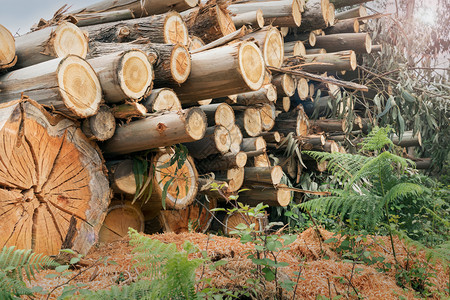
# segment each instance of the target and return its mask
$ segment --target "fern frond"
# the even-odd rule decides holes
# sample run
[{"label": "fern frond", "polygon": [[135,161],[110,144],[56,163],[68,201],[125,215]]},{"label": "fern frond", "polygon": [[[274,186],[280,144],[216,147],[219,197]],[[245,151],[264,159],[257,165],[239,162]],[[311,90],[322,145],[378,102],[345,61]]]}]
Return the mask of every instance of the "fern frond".
[{"label": "fern frond", "polygon": [[393,133],[393,129],[389,127],[379,128],[380,127],[375,127],[368,135],[361,144],[362,146],[361,151],[380,151],[386,146],[390,146],[392,147],[394,145],[391,139],[390,140],[388,136],[392,131]]},{"label": "fern frond", "polygon": [[9,277],[14,278],[18,280],[23,280],[23,273],[25,273],[28,280],[30,281],[32,277],[34,278],[35,273],[46,268],[57,266],[58,264],[54,262],[54,260],[49,257],[42,254],[38,254],[32,253],[32,250],[15,249],[15,245],[8,248],[5,246],[0,253],[0,270],[7,272]]},{"label": "fern frond", "polygon": [[16,297],[18,296],[25,295],[31,296],[33,295],[33,291],[26,286],[24,282],[14,278],[9,277],[6,272],[0,271],[0,299],[21,299]]},{"label": "fern frond", "polygon": [[404,182],[405,183],[400,183],[391,188],[390,189],[387,193],[384,198],[384,204],[389,203],[399,198],[404,197],[412,196],[416,196],[423,193],[424,189],[420,186],[414,183]]}]

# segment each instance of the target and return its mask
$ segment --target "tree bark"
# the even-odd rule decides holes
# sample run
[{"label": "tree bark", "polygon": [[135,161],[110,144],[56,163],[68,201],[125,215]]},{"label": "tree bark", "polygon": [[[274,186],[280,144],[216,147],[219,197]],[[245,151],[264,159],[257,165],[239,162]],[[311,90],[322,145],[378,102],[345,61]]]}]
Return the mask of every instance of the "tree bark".
[{"label": "tree bark", "polygon": [[348,19],[346,20],[339,20],[332,26],[325,29],[325,33],[328,35],[332,34],[347,33],[358,33],[360,29],[359,25],[359,21],[356,19]]},{"label": "tree bark", "polygon": [[291,132],[294,132],[296,136],[304,136],[308,135],[309,129],[309,120],[302,107],[297,110],[291,112],[283,113],[279,114],[275,122],[274,130],[275,130],[287,135]]},{"label": "tree bark", "polygon": [[291,106],[291,102],[290,98],[287,96],[277,100],[276,104],[276,108],[281,111],[284,112],[288,112],[290,110]]},{"label": "tree bark", "polygon": [[272,103],[276,101],[277,99],[277,91],[273,84],[267,84],[269,85],[265,85],[260,89],[256,91],[240,94],[237,95],[237,99],[236,104],[240,105],[251,106],[249,105],[261,104]]},{"label": "tree bark", "polygon": [[139,99],[148,95],[151,91],[153,78],[153,68],[147,56],[144,52],[137,50],[128,50],[130,51],[118,52],[88,60],[88,63],[93,67],[99,78],[103,93],[104,100],[109,103],[118,103],[128,99]]},{"label": "tree bark", "polygon": [[93,68],[83,59],[74,55],[70,55],[64,58],[59,58],[8,73],[0,77],[0,103],[2,103],[21,98],[22,94],[31,98],[40,104],[46,106],[71,117],[78,118],[83,118],[92,116],[96,114],[100,105],[102,98],[102,92],[99,80]]},{"label": "tree bark", "polygon": [[112,108],[112,112],[115,118],[120,119],[125,119],[128,121],[132,119],[133,118],[144,118],[147,112],[147,111],[146,107],[139,103],[134,101],[127,101],[126,103],[118,105],[116,105]]},{"label": "tree bark", "polygon": [[265,24],[271,24],[274,26],[298,27],[302,21],[302,17],[299,3],[296,1],[266,1],[264,2],[250,2],[235,4],[231,4],[228,8],[232,13],[236,14],[240,14],[258,10],[261,9],[265,20]]},{"label": "tree bark", "polygon": [[394,144],[403,147],[413,147],[422,146],[421,134],[419,132],[414,135],[413,136],[413,131],[405,131],[403,134],[401,141],[399,138],[399,136],[395,135],[392,136],[392,140]]},{"label": "tree bark", "polygon": [[147,0],[143,1],[137,0],[117,0],[113,1],[109,0],[104,0],[86,7],[67,13],[75,16],[93,13],[104,12],[115,12],[129,9],[136,18],[140,18],[152,15],[162,14],[174,10],[180,12],[194,7],[198,4],[198,0],[171,0],[167,1],[155,0]]},{"label": "tree bark", "polygon": [[16,52],[18,59],[15,68],[22,68],[33,65],[56,58],[63,58],[70,54],[78,55],[82,58],[86,57],[88,50],[88,38],[85,33],[76,26],[68,22],[64,22],[57,26],[49,27],[17,37],[15,42]]},{"label": "tree bark", "polygon": [[258,29],[263,27],[265,22],[264,21],[264,17],[263,13],[261,9],[256,9],[258,10],[237,14],[234,16],[232,16],[232,20],[236,28],[239,28],[243,26],[250,26],[255,29]]},{"label": "tree bark", "polygon": [[263,184],[278,185],[281,181],[283,174],[282,168],[279,166],[275,166],[273,167],[246,167],[244,175],[244,185],[253,184]]},{"label": "tree bark", "polygon": [[227,153],[230,149],[231,145],[231,140],[229,130],[222,126],[218,125],[216,126],[208,127],[203,138],[199,140],[184,144],[189,149],[189,153],[194,157],[198,159],[205,159],[209,156],[213,154],[223,154]]},{"label": "tree bark", "polygon": [[314,72],[319,73],[330,72],[351,71],[355,70],[357,65],[356,56],[355,52],[351,50],[343,51],[323,54],[317,54],[307,55],[304,57],[290,57],[285,60],[284,64],[291,67],[291,69],[299,68],[307,72]]},{"label": "tree bark", "polygon": [[84,134],[91,140],[104,141],[112,137],[115,131],[116,126],[116,122],[113,114],[110,108],[104,105],[100,107],[97,114],[93,116],[83,120],[81,128]]},{"label": "tree bark", "polygon": [[36,253],[51,255],[58,254],[69,230],[71,216],[76,217],[75,235],[71,241],[72,249],[82,254],[86,254],[95,242],[110,201],[110,193],[107,178],[103,170],[103,159],[96,145],[86,138],[73,122],[59,116],[52,116],[34,101],[14,101],[0,105],[0,137],[3,142],[0,153],[2,160],[0,167],[0,229],[3,233],[0,237],[0,247],[15,245],[18,249],[31,249]]},{"label": "tree bark", "polygon": [[0,24],[0,70],[12,67],[16,64],[17,60],[16,52],[15,47],[15,40],[13,36],[10,32],[10,31]]},{"label": "tree bark", "polygon": [[188,104],[197,104],[198,100],[223,97],[260,89],[263,83],[264,75],[264,62],[260,51],[254,43],[248,42],[241,42],[193,54],[191,57],[192,65],[191,72],[187,81],[178,87],[173,87],[183,105]]},{"label": "tree bark", "polygon": [[350,6],[358,4],[360,4],[372,1],[373,0],[330,0],[331,3],[333,3],[336,9],[341,8],[346,6]]},{"label": "tree bark", "polygon": [[306,4],[305,10],[302,15],[302,22],[299,28],[300,31],[310,31],[318,29],[322,29],[327,28],[329,24],[329,20],[327,19],[328,13],[328,8],[329,0],[309,0]]},{"label": "tree bark", "polygon": [[245,204],[254,205],[261,203],[271,206],[281,206],[285,207],[291,202],[292,192],[285,188],[281,187],[273,188],[275,187],[254,187],[250,190],[246,190],[239,194],[239,201]]},{"label": "tree bark", "polygon": [[152,90],[151,94],[143,100],[141,102],[142,105],[144,105],[148,112],[174,111],[178,111],[182,110],[181,104],[177,96],[172,89],[166,88],[162,88],[160,89],[156,89]]},{"label": "tree bark", "polygon": [[348,50],[352,50],[358,53],[371,53],[371,39],[368,33],[342,33],[340,34],[336,34],[321,36],[316,36],[316,43],[315,47],[322,48],[326,49],[327,52],[335,52]]},{"label": "tree bark", "polygon": [[248,34],[241,38],[241,40],[246,40],[250,38],[254,38],[258,43],[264,58],[265,64],[268,66],[279,67],[282,65],[284,57],[284,43],[283,39],[279,30],[274,27],[270,26],[265,27],[252,33]]},{"label": "tree bark", "polygon": [[228,10],[220,5],[214,5],[208,4],[195,10],[187,14],[183,14],[183,18],[186,23],[190,33],[201,38],[206,44],[225,36],[237,30],[232,20]]},{"label": "tree bark", "polygon": [[232,193],[237,191],[242,187],[244,180],[244,172],[245,172],[244,168],[233,168],[226,171],[220,171],[215,173],[216,177],[217,180],[226,182],[228,185],[228,192]]},{"label": "tree bark", "polygon": [[277,97],[278,98],[286,97],[290,97],[294,95],[296,87],[296,83],[293,77],[289,75],[285,74],[278,74],[274,76],[273,75],[272,84],[276,87]]},{"label": "tree bark", "polygon": [[362,5],[355,7],[355,8],[340,12],[341,13],[336,14],[336,19],[341,20],[351,19],[355,18],[364,17],[368,16],[367,9]]},{"label": "tree bark", "polygon": [[192,108],[177,112],[170,112],[156,116],[152,116],[145,119],[134,121],[117,128],[114,136],[103,144],[102,147],[105,154],[112,156],[124,154],[161,147],[173,145],[179,143],[189,142],[201,139],[204,136],[206,128],[206,117],[202,111],[198,108]]},{"label": "tree bark", "polygon": [[325,49],[321,48],[312,48],[310,49],[306,49],[306,55],[325,54],[328,52]]},{"label": "tree bark", "polygon": [[207,173],[217,171],[225,171],[232,168],[241,168],[245,166],[247,161],[247,156],[245,152],[241,151],[235,154],[230,152],[223,155],[217,154],[219,155],[214,155],[210,156],[206,159],[202,159],[198,161],[197,165],[197,169],[202,173]]},{"label": "tree bark", "polygon": [[189,41],[188,31],[186,25],[181,17],[178,13],[172,11],[167,13],[158,15],[141,18],[101,24],[83,27],[89,34],[90,43],[94,41],[111,43],[132,41],[141,38],[148,38],[152,43],[173,44],[178,44],[187,45]]}]

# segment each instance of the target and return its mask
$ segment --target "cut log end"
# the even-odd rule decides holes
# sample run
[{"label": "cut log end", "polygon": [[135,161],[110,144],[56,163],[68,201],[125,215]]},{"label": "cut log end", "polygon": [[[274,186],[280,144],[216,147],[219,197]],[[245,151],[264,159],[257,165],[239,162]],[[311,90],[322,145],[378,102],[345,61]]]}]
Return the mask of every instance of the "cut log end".
[{"label": "cut log end", "polygon": [[87,119],[83,120],[82,129],[85,134],[89,139],[93,139],[99,141],[104,141],[112,137],[115,131],[116,126],[116,122],[114,116],[109,107],[105,106],[101,106],[97,114]]},{"label": "cut log end", "polygon": [[216,149],[221,153],[224,154],[230,150],[231,142],[231,140],[228,129],[224,127],[219,125],[220,126],[215,126],[214,135],[214,140]]},{"label": "cut log end", "polygon": [[0,69],[8,67],[11,67],[14,63],[16,57],[15,52],[15,41],[13,35],[10,33],[11,32],[1,25],[0,26],[0,46],[1,44],[0,51]]},{"label": "cut log end", "polygon": [[366,34],[365,41],[365,45],[366,53],[371,53],[372,45],[372,40],[369,34]]},{"label": "cut log end", "polygon": [[142,102],[149,112],[156,112],[165,110],[170,111],[177,111],[182,110],[181,104],[176,94],[173,90],[166,88],[161,88],[163,89],[153,90],[151,94]]},{"label": "cut log end", "polygon": [[245,152],[241,151],[235,155],[236,166],[239,168],[243,168],[246,165],[247,161],[247,154]]},{"label": "cut log end", "polygon": [[110,199],[109,185],[102,168],[103,162],[100,152],[69,120],[49,115],[42,107],[32,101],[13,101],[0,106],[1,121],[0,137],[3,142],[1,151],[2,163],[0,167],[0,200],[0,226],[2,233],[0,237],[0,247],[14,245],[20,249],[31,249],[35,252],[50,255],[57,255],[69,231],[71,217],[77,220],[75,227],[76,235],[71,238],[70,245],[73,250],[85,254],[96,241],[96,237],[105,216]]},{"label": "cut log end", "polygon": [[181,17],[179,13],[175,12],[168,13],[165,21],[164,30],[164,38],[166,44],[174,44],[189,45],[189,36],[186,24]]},{"label": "cut log end", "polygon": [[258,48],[255,43],[249,42],[245,42],[240,45],[238,56],[239,60],[239,65],[241,72],[243,78],[248,87],[252,90],[258,90],[262,86],[264,79],[265,72],[264,61],[261,52]]},{"label": "cut log end", "polygon": [[144,217],[140,208],[136,205],[128,201],[124,202],[118,201],[113,201],[109,207],[107,215],[99,232],[99,243],[108,243],[119,240],[128,235],[128,228],[133,228],[139,232],[143,232],[145,223]]},{"label": "cut log end", "polygon": [[299,1],[296,1],[294,0],[292,6],[292,17],[295,25],[298,27],[301,25],[302,18],[300,5]]},{"label": "cut log end", "polygon": [[327,19],[329,26],[333,26],[335,23],[335,7],[333,3],[329,3],[328,5],[327,12]]},{"label": "cut log end", "polygon": [[300,78],[297,83],[297,88],[298,94],[301,100],[305,100],[309,95],[309,86],[308,81],[304,78]]},{"label": "cut log end", "polygon": [[74,55],[70,55],[60,61],[58,69],[58,83],[65,106],[77,116],[80,117],[88,117],[96,114],[102,99],[102,92],[99,80],[93,68],[83,59]]},{"label": "cut log end", "polygon": [[144,52],[137,50],[131,50],[125,52],[120,59],[118,69],[119,74],[118,76],[121,89],[128,98],[134,99],[138,99],[144,96],[149,92],[153,79],[153,68],[147,56]]},{"label": "cut log end", "polygon": [[280,188],[278,189],[277,190],[277,200],[280,206],[284,207],[286,206],[290,203],[291,197],[291,191],[288,189],[284,188]]},{"label": "cut log end", "polygon": [[56,29],[52,38],[55,56],[63,58],[70,54],[77,55],[85,59],[88,51],[88,39],[84,32],[75,25],[71,23],[67,22],[62,22]]},{"label": "cut log end", "polygon": [[304,45],[302,41],[297,41],[294,46],[294,53],[293,51],[294,56],[305,56],[306,54],[306,50]]},{"label": "cut log end", "polygon": [[245,169],[243,168],[232,168],[227,171],[228,186],[228,190],[231,192],[235,192],[239,190],[242,186],[244,181],[244,175]]},{"label": "cut log end", "polygon": [[220,5],[216,5],[216,11],[218,22],[222,35],[225,36],[232,33],[236,31],[236,28],[229,13],[228,13],[221,8]]},{"label": "cut log end", "polygon": [[258,9],[256,12],[256,21],[258,28],[260,28],[264,27],[264,22],[265,24],[263,13],[261,9]]},{"label": "cut log end", "polygon": [[190,108],[186,116],[186,127],[185,129],[186,131],[192,139],[197,140],[201,139],[204,135],[206,130],[207,124],[206,117],[203,111],[199,108]]},{"label": "cut log end", "polygon": [[284,45],[283,38],[279,30],[274,27],[268,31],[265,39],[263,52],[266,65],[278,68],[282,66],[284,58]]},{"label": "cut log end", "polygon": [[263,104],[259,109],[261,117],[261,125],[263,130],[265,131],[269,131],[274,127],[276,115],[275,114],[275,108],[273,105],[267,104]]},{"label": "cut log end", "polygon": [[179,84],[183,83],[187,80],[191,70],[191,58],[188,50],[185,46],[177,45],[174,49],[171,55],[171,59],[174,63],[171,64],[171,71],[173,79]]},{"label": "cut log end", "polygon": [[235,117],[234,112],[231,106],[225,103],[221,103],[217,108],[215,113],[214,116],[215,124],[220,125],[230,130],[233,126],[235,122]]},{"label": "cut log end", "polygon": [[163,152],[155,156],[155,168],[156,170],[154,180],[159,188],[157,192],[158,194],[162,192],[166,183],[172,180],[168,188],[166,198],[165,200],[166,208],[175,209],[183,209],[192,203],[195,199],[198,187],[197,184],[198,175],[193,161],[191,157],[188,157],[185,161],[182,167],[177,170],[177,163],[174,164],[166,168],[160,168],[172,158],[173,154]]},{"label": "cut log end", "polygon": [[244,117],[244,127],[247,134],[252,137],[256,137],[257,136],[261,133],[262,129],[262,123],[261,114],[259,109],[250,107],[245,110]]},{"label": "cut log end", "polygon": [[200,48],[204,46],[205,44],[202,39],[196,36],[191,36],[190,42],[189,45],[189,51],[192,51]]}]

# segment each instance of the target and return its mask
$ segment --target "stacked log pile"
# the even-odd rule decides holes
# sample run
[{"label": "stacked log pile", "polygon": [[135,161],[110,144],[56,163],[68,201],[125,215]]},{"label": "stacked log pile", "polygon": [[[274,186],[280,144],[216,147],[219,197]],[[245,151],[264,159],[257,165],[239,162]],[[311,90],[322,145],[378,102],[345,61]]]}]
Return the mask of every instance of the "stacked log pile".
[{"label": "stacked log pile", "polygon": [[[309,120],[308,103],[333,101],[342,90],[365,90],[364,86],[339,80],[327,75],[356,68],[356,56],[372,51],[369,33],[359,32],[364,8],[335,14],[335,6],[345,6],[346,1],[311,0],[247,1],[198,3],[192,0],[147,1],[104,0],[83,9],[69,12],[59,11],[52,20],[41,20],[31,32],[15,39],[6,28],[0,26],[0,132],[2,139],[0,173],[0,228],[8,233],[0,237],[0,247],[14,245],[53,255],[63,246],[85,254],[96,241],[109,241],[122,237],[130,227],[148,231],[207,230],[214,216],[210,209],[225,205],[224,198],[244,188],[249,189],[239,194],[240,201],[252,205],[262,202],[271,206],[286,206],[291,203],[294,189],[288,186],[288,181],[296,183],[307,165],[320,170],[321,166],[296,156],[283,154],[294,143],[298,150],[345,151],[340,143],[348,130],[367,130],[366,120]],[[183,144],[190,154],[172,149],[176,144]],[[322,98],[314,97],[320,89]]]}]

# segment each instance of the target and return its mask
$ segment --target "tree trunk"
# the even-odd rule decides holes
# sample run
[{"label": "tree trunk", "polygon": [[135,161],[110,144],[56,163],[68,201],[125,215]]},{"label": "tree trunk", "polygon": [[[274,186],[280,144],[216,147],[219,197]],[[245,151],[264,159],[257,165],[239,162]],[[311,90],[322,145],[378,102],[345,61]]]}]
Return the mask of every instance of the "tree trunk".
[{"label": "tree trunk", "polygon": [[134,14],[133,14],[132,10],[128,9],[122,9],[124,10],[110,11],[99,12],[76,14],[70,14],[64,17],[66,19],[70,19],[75,24],[79,27],[94,25],[131,19],[135,18]]},{"label": "tree trunk", "polygon": [[247,109],[240,111],[235,110],[235,114],[236,124],[242,131],[244,136],[248,136],[253,137],[258,136],[262,131],[262,124],[261,115],[259,109],[252,107],[247,108]]},{"label": "tree trunk", "polygon": [[14,68],[22,68],[33,65],[56,58],[63,58],[70,54],[78,55],[82,58],[85,58],[88,51],[88,38],[83,31],[71,23],[67,22],[64,22],[57,26],[49,27],[17,37],[15,42],[16,52],[18,60]]},{"label": "tree trunk", "polygon": [[310,49],[306,49],[306,55],[311,55],[324,54],[328,52],[325,49],[321,48],[312,48]]},{"label": "tree trunk", "polygon": [[209,198],[203,197],[205,200],[196,200],[195,202],[183,209],[177,210],[161,210],[159,218],[161,224],[164,232],[173,232],[178,234],[185,232],[196,232],[205,233],[208,229],[216,212],[210,210],[217,208],[217,201],[213,198]]},{"label": "tree trunk", "polygon": [[15,53],[16,52],[15,47],[15,40],[13,36],[10,32],[10,31],[0,24],[0,70],[12,67],[16,64],[17,60],[17,57]]},{"label": "tree trunk", "polygon": [[128,99],[139,99],[149,94],[152,88],[153,74],[153,67],[145,53],[138,50],[131,50],[123,52],[118,52],[88,60],[88,62],[95,70],[99,78],[103,93],[104,100],[109,103],[118,103]]},{"label": "tree trunk", "polygon": [[[323,120],[314,120],[310,121],[312,126],[317,128],[319,130],[327,132],[345,132],[346,130],[346,125],[347,127],[345,120],[341,119],[325,119]],[[356,129],[361,129],[360,125],[356,123],[352,126]]]},{"label": "tree trunk", "polygon": [[355,18],[364,17],[368,16],[367,9],[362,5],[359,6],[349,10],[343,11],[337,14],[336,15],[336,19],[341,20],[351,19]]},{"label": "tree trunk", "polygon": [[229,130],[222,126],[218,125],[216,126],[208,127],[203,138],[194,142],[186,143],[185,142],[185,146],[189,149],[189,153],[194,157],[198,159],[205,159],[210,155],[218,153],[222,155],[226,153],[230,150],[231,142]]},{"label": "tree trunk", "polygon": [[132,41],[141,38],[151,39],[152,43],[173,44],[178,44],[187,45],[189,41],[188,31],[186,25],[179,14],[173,11],[164,14],[135,19],[121,21],[101,24],[83,27],[89,34],[90,41],[105,42],[111,43]]},{"label": "tree trunk", "polygon": [[347,33],[358,33],[360,29],[359,28],[359,21],[356,19],[349,19],[347,20],[338,20],[335,24],[334,26],[329,27],[325,29],[325,33],[328,35],[332,34]]},{"label": "tree trunk", "polygon": [[144,118],[147,112],[147,111],[146,107],[139,103],[134,101],[127,101],[126,103],[114,106],[112,109],[112,112],[115,118],[120,119],[125,119],[128,121],[132,119],[133,118]]},{"label": "tree trunk", "polygon": [[3,142],[0,153],[2,160],[0,167],[0,228],[3,233],[0,237],[0,247],[15,245],[18,249],[31,249],[36,253],[51,255],[58,254],[69,230],[69,223],[72,216],[76,218],[75,234],[70,242],[72,249],[85,255],[95,242],[110,201],[110,192],[107,178],[103,170],[103,159],[100,152],[94,143],[90,142],[72,122],[59,116],[52,116],[34,101],[14,101],[0,105],[0,137]]},{"label": "tree trunk", "polygon": [[237,14],[234,16],[232,16],[232,20],[236,28],[239,28],[243,26],[250,26],[253,28],[258,29],[263,27],[265,22],[264,19],[263,13],[261,9],[256,9],[258,10]]},{"label": "tree trunk", "polygon": [[237,99],[236,104],[248,106],[258,104],[263,104],[275,102],[277,99],[277,91],[273,84],[267,84],[269,85],[265,85],[260,89],[256,91],[240,94],[237,95]]},{"label": "tree trunk", "polygon": [[280,183],[284,173],[283,172],[281,166],[276,166],[272,167],[246,167],[244,175],[244,185],[258,184],[262,184],[277,185]]},{"label": "tree trunk", "polygon": [[322,48],[326,49],[327,52],[335,52],[348,50],[352,50],[358,53],[362,53],[362,54],[371,52],[371,39],[369,33],[343,33],[339,34],[335,34],[322,36],[316,36],[316,43],[315,47]]},{"label": "tree trunk", "polygon": [[358,4],[360,4],[372,1],[373,0],[330,0],[331,3],[333,3],[336,9],[341,8],[346,6],[350,6]]},{"label": "tree trunk", "polygon": [[235,154],[230,152],[223,155],[217,154],[219,155],[214,155],[210,156],[206,159],[199,160],[197,164],[197,168],[201,173],[205,173],[217,171],[225,171],[232,168],[241,168],[245,166],[247,161],[247,156],[245,152],[241,151]]},{"label": "tree trunk", "polygon": [[154,85],[157,87],[165,87],[173,85],[177,86],[187,80],[191,69],[191,60],[189,52],[185,46],[177,44],[166,44],[144,43],[140,44],[132,43],[109,43],[95,42],[90,44],[90,57],[99,57],[112,53],[139,49],[147,55],[152,63],[155,75],[154,78]]},{"label": "tree trunk", "polygon": [[109,243],[120,240],[128,235],[128,229],[131,228],[143,233],[145,224],[144,216],[139,206],[128,201],[113,200],[110,205],[105,219],[99,233],[99,243]]},{"label": "tree trunk", "polygon": [[84,134],[91,140],[104,141],[112,137],[115,131],[116,127],[116,122],[113,114],[110,108],[104,105],[100,107],[97,114],[93,116],[83,120],[81,127]]},{"label": "tree trunk", "polygon": [[225,36],[237,30],[227,9],[222,8],[221,5],[210,5],[208,4],[200,8],[196,9],[187,14],[183,14],[183,18],[186,23],[190,33],[201,38],[206,44]]},{"label": "tree trunk", "polygon": [[274,26],[298,27],[302,21],[302,16],[299,3],[296,1],[267,1],[263,2],[250,2],[235,4],[231,4],[228,8],[232,13],[236,14],[240,14],[258,10],[261,9],[263,14],[264,19],[266,24],[271,24]]},{"label": "tree trunk", "polygon": [[289,97],[284,97],[282,98],[277,100],[276,105],[275,105],[277,109],[283,112],[288,112],[290,110],[291,106],[291,101]]},{"label": "tree trunk", "polygon": [[294,42],[301,41],[304,45],[310,45],[308,46],[313,47],[315,46],[316,38],[316,34],[313,33],[315,32],[304,32],[294,28],[291,33],[286,36],[284,40],[286,42]]},{"label": "tree trunk", "polygon": [[182,110],[181,104],[177,96],[172,89],[166,88],[162,88],[160,89],[156,89],[152,90],[151,94],[143,100],[141,102],[142,105],[144,105],[148,112],[174,111],[178,111]]},{"label": "tree trunk", "polygon": [[280,187],[275,188],[273,187],[254,187],[250,190],[246,190],[239,194],[239,201],[245,204],[254,205],[261,203],[271,206],[281,206],[285,207],[289,204],[292,196],[292,192],[286,188]]},{"label": "tree trunk", "polygon": [[263,131],[269,131],[274,127],[275,123],[276,114],[275,107],[273,104],[263,104],[263,105],[259,107],[259,109],[261,117],[261,124]]},{"label": "tree trunk", "polygon": [[145,119],[134,121],[117,128],[114,136],[102,145],[104,153],[111,156],[124,154],[161,147],[198,140],[204,136],[206,128],[206,115],[198,108],[192,108],[177,112],[169,112],[161,115],[148,117]]},{"label": "tree trunk", "polygon": [[343,51],[323,54],[319,54],[307,55],[303,58],[299,58],[295,57],[287,58],[284,63],[288,66],[295,66],[307,72],[315,72],[319,73],[330,72],[351,71],[355,70],[357,65],[356,56],[355,52],[351,50]]},{"label": "tree trunk", "polygon": [[241,40],[246,40],[250,38],[254,38],[258,43],[264,58],[265,63],[267,66],[271,66],[279,68],[282,65],[284,57],[284,43],[283,39],[279,30],[274,27],[270,26],[265,27],[241,38]]},{"label": "tree trunk", "polygon": [[218,125],[222,126],[228,130],[232,129],[235,123],[235,117],[234,112],[231,106],[225,103],[218,103],[214,104],[204,105],[200,106],[200,108],[206,115],[208,123],[208,126],[213,126]]},{"label": "tree trunk", "polygon": [[281,135],[276,131],[273,131],[269,132],[264,132],[259,136],[263,137],[267,144],[268,143],[279,143],[281,140]]},{"label": "tree trunk", "polygon": [[306,4],[305,10],[302,16],[302,22],[299,28],[299,31],[310,31],[318,29],[323,29],[328,27],[329,23],[328,18],[327,20],[328,14],[328,8],[329,0],[309,0]]},{"label": "tree trunk", "polygon": [[413,135],[413,131],[405,131],[403,134],[402,138],[400,141],[399,136],[395,135],[391,138],[394,144],[395,144],[402,147],[413,147],[422,146],[422,143],[421,136],[420,132],[416,133],[416,135]]},{"label": "tree trunk", "polygon": [[260,89],[263,83],[264,75],[264,62],[260,51],[254,43],[248,42],[241,42],[193,54],[191,58],[192,65],[191,72],[187,81],[178,87],[173,87],[179,98],[182,104],[196,103],[200,100],[206,99],[223,97]]},{"label": "tree trunk", "polygon": [[132,11],[134,17],[139,18],[152,15],[162,14],[172,10],[180,12],[194,7],[198,4],[198,0],[171,0],[167,1],[155,0],[147,0],[143,1],[137,0],[104,0],[68,13],[72,15],[101,12],[110,12],[128,9]]},{"label": "tree trunk", "polygon": [[83,59],[74,55],[70,55],[64,58],[60,58],[45,62],[8,73],[0,77],[0,103],[2,103],[21,98],[22,94],[27,96],[33,99],[40,104],[54,109],[59,112],[75,118],[83,118],[95,115],[97,113],[102,97],[102,92],[99,80],[93,68]]},{"label": "tree trunk", "polygon": [[260,136],[256,137],[248,138],[244,138],[242,142],[241,149],[242,151],[249,152],[263,150],[265,151],[266,147],[266,142],[264,138]]}]

